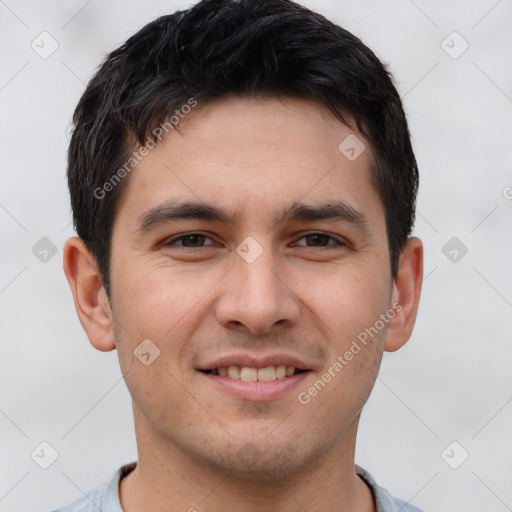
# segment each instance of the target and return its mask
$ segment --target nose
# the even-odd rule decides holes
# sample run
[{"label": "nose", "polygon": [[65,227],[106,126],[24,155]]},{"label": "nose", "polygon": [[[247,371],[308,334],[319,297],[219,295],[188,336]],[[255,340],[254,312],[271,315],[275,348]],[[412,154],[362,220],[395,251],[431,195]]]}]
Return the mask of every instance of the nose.
[{"label": "nose", "polygon": [[222,282],[222,291],[217,301],[216,314],[218,322],[227,328],[244,328],[254,334],[262,334],[270,332],[274,326],[291,327],[297,323],[300,315],[300,301],[291,288],[283,269],[277,266],[270,250],[266,250],[251,264],[236,256],[235,267]]}]

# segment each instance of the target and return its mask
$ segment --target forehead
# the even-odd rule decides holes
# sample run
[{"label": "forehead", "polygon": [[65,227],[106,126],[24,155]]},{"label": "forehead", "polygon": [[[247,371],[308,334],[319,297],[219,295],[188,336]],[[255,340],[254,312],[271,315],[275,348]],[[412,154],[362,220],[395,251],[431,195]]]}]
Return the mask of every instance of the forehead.
[{"label": "forehead", "polygon": [[177,132],[174,128],[145,156],[132,172],[119,201],[118,212],[128,204],[130,212],[134,215],[169,201],[170,196],[216,203],[236,213],[240,220],[256,212],[260,220],[268,211],[270,218],[278,208],[291,202],[315,203],[344,200],[356,208],[366,210],[370,216],[383,214],[380,200],[372,184],[373,155],[369,144],[355,127],[355,122],[348,116],[350,128],[337,119],[327,108],[318,102],[301,99],[249,98],[237,98],[229,97],[196,107],[186,115],[181,116]]}]

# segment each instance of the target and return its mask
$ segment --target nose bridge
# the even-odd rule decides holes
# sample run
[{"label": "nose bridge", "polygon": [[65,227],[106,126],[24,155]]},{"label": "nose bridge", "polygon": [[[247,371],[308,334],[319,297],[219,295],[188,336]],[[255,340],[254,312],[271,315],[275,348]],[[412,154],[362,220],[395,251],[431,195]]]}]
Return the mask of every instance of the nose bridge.
[{"label": "nose bridge", "polygon": [[278,294],[283,293],[280,289],[283,285],[279,279],[275,270],[276,266],[274,257],[268,248],[258,259],[251,263],[243,262],[238,262],[239,274],[241,279],[240,286],[241,298],[249,298],[255,305],[259,304],[260,306],[273,303],[277,298]]},{"label": "nose bridge", "polygon": [[230,276],[218,305],[217,312],[219,321],[226,326],[242,324],[254,333],[264,333],[277,323],[296,323],[299,310],[295,296],[278,275],[276,257],[270,248],[263,248],[255,259],[244,257],[254,251],[254,247],[249,247],[247,251],[237,255],[234,263],[235,267]]}]

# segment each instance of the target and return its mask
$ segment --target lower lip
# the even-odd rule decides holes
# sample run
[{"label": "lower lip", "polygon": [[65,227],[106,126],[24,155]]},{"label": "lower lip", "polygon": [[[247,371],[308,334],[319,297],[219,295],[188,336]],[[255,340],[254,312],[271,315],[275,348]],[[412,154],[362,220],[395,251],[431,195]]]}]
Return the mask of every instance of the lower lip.
[{"label": "lower lip", "polygon": [[249,382],[216,375],[199,372],[203,377],[208,379],[211,384],[243,400],[261,401],[278,399],[289,393],[299,385],[310,373],[310,370],[295,375],[271,381],[262,382],[258,381],[254,382]]}]

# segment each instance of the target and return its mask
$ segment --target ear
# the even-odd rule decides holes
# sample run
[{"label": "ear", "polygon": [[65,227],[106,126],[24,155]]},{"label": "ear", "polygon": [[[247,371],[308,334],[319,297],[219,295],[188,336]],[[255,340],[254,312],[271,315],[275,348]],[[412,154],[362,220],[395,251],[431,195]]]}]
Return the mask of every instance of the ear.
[{"label": "ear", "polygon": [[399,267],[393,286],[391,305],[395,311],[395,315],[388,324],[387,335],[384,350],[391,352],[395,351],[400,348],[409,340],[415,323],[421,291],[423,276],[423,246],[421,240],[415,237],[410,237],[400,256]]},{"label": "ear", "polygon": [[100,273],[97,269],[96,260],[79,237],[72,237],[65,242],[63,264],[66,277],[72,292],[77,313],[82,326],[85,330],[91,344],[97,349],[103,351],[109,351],[115,349],[115,341],[112,326],[112,314]]}]

